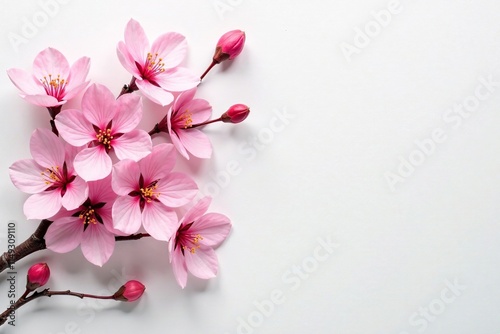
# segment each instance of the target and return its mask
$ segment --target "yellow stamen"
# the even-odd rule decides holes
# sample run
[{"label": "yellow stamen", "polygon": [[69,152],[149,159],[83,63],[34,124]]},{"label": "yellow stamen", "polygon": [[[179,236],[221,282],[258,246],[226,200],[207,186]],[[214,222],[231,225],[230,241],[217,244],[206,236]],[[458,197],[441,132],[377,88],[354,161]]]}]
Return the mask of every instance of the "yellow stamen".
[{"label": "yellow stamen", "polygon": [[[189,252],[192,254],[195,254],[197,249],[201,248],[200,247],[200,241],[204,239],[203,238],[200,234],[197,234],[197,235],[193,237],[192,242],[194,244],[193,246],[189,248]],[[189,247],[183,246],[182,247],[183,250],[187,250],[188,248]]]},{"label": "yellow stamen", "polygon": [[163,58],[158,58],[158,53],[155,53],[154,55],[149,52],[147,55],[146,64],[145,64],[148,71],[154,72],[163,72],[165,71],[164,67]]},{"label": "yellow stamen", "polygon": [[140,188],[141,194],[142,196],[146,201],[148,203],[152,202],[154,198],[158,198],[161,194],[161,193],[154,191],[159,187],[155,184],[152,186],[144,188]]},{"label": "yellow stamen", "polygon": [[83,224],[96,224],[97,222],[97,221],[94,214],[95,212],[95,210],[90,207],[88,209],[79,214],[79,219],[81,219]]},{"label": "yellow stamen", "polygon": [[181,120],[184,121],[184,129],[190,128],[191,127],[193,122],[192,117],[192,113],[190,113],[187,109],[180,117]]},{"label": "yellow stamen", "polygon": [[96,135],[97,140],[109,149],[111,149],[111,142],[113,139],[114,138],[111,133],[111,129],[106,129],[105,131],[101,130],[99,130],[99,131]]},{"label": "yellow stamen", "polygon": [[59,166],[54,166],[56,167],[53,167],[45,169],[45,171],[41,172],[41,178],[45,180],[45,184],[49,185],[49,184],[57,182],[61,182],[61,179],[59,173]]}]

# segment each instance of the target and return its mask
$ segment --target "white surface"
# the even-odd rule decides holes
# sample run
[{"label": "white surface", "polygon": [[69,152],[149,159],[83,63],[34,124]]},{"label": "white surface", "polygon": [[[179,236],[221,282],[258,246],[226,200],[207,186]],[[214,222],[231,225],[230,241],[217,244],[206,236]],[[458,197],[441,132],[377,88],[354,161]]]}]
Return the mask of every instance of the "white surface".
[{"label": "white surface", "polygon": [[[71,62],[84,55],[92,58],[90,79],[107,85],[117,93],[130,76],[117,61],[115,49],[130,16],[140,21],[151,40],[163,32],[174,30],[185,34],[191,47],[186,65],[200,74],[210,62],[215,42],[223,32],[240,27],[248,33],[245,51],[229,66],[218,66],[207,76],[197,95],[212,102],[215,117],[236,102],[250,104],[252,113],[245,123],[235,126],[221,124],[207,128],[214,146],[214,159],[178,165],[194,174],[202,189],[234,159],[241,168],[216,194],[210,211],[226,213],[235,225],[232,233],[219,250],[220,276],[207,282],[190,277],[185,291],[176,285],[168,262],[167,244],[149,240],[119,244],[110,262],[100,269],[85,261],[79,250],[63,255],[43,251],[17,264],[19,291],[23,288],[26,269],[37,261],[47,261],[53,271],[49,287],[97,293],[115,288],[126,279],[139,279],[147,285],[147,295],[137,304],[103,304],[64,297],[34,301],[18,311],[15,328],[8,326],[0,330],[6,333],[106,333],[112,328],[114,333],[321,333],[358,334],[469,333],[492,334],[500,332],[500,245],[499,241],[500,159],[500,86],[492,87],[492,91],[466,119],[448,111],[456,104],[471,102],[475,93],[486,94],[481,77],[500,81],[500,3],[495,0],[402,0],[389,24],[348,62],[341,50],[342,42],[354,44],[356,26],[362,29],[373,20],[371,12],[386,9],[389,1],[358,0],[344,1],[254,1],[232,0],[182,1],[68,1],[16,51],[9,41],[9,33],[22,34],[23,18],[30,19],[43,9],[38,1],[1,1],[0,17],[1,73],[11,67],[29,69],[36,54],[50,45],[62,51]],[[17,221],[17,238],[24,241],[38,223],[24,220],[22,206],[26,196],[12,186],[6,170],[16,160],[29,157],[28,138],[34,127],[47,126],[48,113],[23,101],[4,73],[0,77],[1,141],[0,192],[2,252],[8,220]],[[416,141],[427,141],[438,128],[440,141],[408,177],[391,189],[385,175],[398,170],[401,159],[418,159]],[[146,102],[148,117],[142,124],[147,131],[165,111]],[[338,245],[331,254],[322,252],[318,238],[334,240]],[[1,274],[0,299],[3,308],[8,306],[6,274]],[[281,303],[261,312],[255,304],[281,296]],[[274,123],[276,112],[291,114],[287,124]],[[295,266],[306,266],[312,273],[298,275]],[[216,4],[229,6],[223,14],[214,9]],[[247,145],[260,135],[256,150]],[[449,290],[454,281],[464,289]],[[242,318],[251,328],[238,328]]]}]

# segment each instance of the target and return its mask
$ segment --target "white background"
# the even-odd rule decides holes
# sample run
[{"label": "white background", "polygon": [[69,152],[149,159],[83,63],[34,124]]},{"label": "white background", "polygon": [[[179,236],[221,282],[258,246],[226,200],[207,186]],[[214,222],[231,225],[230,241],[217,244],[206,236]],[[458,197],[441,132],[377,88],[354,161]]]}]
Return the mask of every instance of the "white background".
[{"label": "white background", "polygon": [[[15,327],[0,328],[4,333],[136,333],[322,333],[357,334],[470,333],[491,334],[500,333],[500,244],[499,240],[500,160],[500,85],[484,86],[483,80],[500,81],[500,3],[496,0],[401,0],[382,29],[371,14],[389,8],[387,0],[311,1],[190,0],[184,1],[66,1],[47,16],[40,1],[0,1],[0,105],[1,121],[0,212],[2,252],[6,247],[7,222],[16,221],[18,243],[33,232],[38,222],[25,220],[21,208],[26,197],[11,184],[7,168],[18,159],[29,158],[28,140],[34,127],[48,127],[48,112],[22,100],[4,72],[11,67],[30,69],[36,53],[49,46],[62,50],[71,63],[83,55],[92,57],[90,80],[104,84],[117,93],[131,77],[118,62],[115,49],[131,16],[141,22],[151,41],[163,32],[177,31],[186,35],[190,47],[186,65],[200,75],[211,60],[216,41],[223,32],[238,28],[247,31],[245,51],[231,64],[216,67],[201,84],[197,96],[210,100],[216,117],[234,103],[247,103],[253,112],[242,125],[217,124],[206,128],[215,149],[211,161],[180,161],[177,167],[190,173],[204,190],[219,175],[219,186],[210,188],[215,197],[210,211],[225,213],[235,225],[231,234],[219,250],[220,274],[208,282],[189,277],[186,290],[177,286],[168,261],[167,245],[150,239],[119,243],[111,260],[101,269],[85,261],[79,249],[64,255],[43,251],[16,263],[19,293],[23,291],[25,270],[33,263],[47,260],[53,273],[48,286],[57,290],[69,289],[91,293],[111,293],[127,279],[139,279],[148,287],[145,296],[136,304],[110,302],[103,304],[67,297],[52,297],[31,303],[18,310]],[[147,131],[167,111],[146,101],[143,128]],[[10,40],[15,35],[23,38],[23,26],[38,17],[38,30],[16,47]],[[0,276],[0,299],[2,308],[8,306],[6,274]],[[239,168],[227,181],[222,176],[229,161],[237,161]],[[337,244],[330,254],[319,248],[328,238]],[[356,30],[371,28],[369,41],[363,41]],[[348,58],[340,47],[361,46]],[[463,117],[452,110],[459,104],[468,104]],[[280,304],[263,301],[281,293]],[[386,176],[394,177],[403,172],[391,187]],[[440,142],[429,143],[437,130]],[[416,143],[427,143],[424,153]],[[68,105],[79,107],[79,98]],[[289,118],[275,120],[277,113]]]}]

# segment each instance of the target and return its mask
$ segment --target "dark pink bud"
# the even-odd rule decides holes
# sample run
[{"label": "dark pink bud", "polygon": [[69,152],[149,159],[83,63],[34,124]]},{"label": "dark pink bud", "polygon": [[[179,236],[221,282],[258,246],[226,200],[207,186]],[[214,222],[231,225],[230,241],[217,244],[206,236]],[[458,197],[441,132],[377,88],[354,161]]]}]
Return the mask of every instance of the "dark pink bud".
[{"label": "dark pink bud", "polygon": [[248,116],[250,111],[249,107],[243,104],[236,104],[232,106],[221,116],[221,121],[228,123],[239,123],[245,120]]},{"label": "dark pink bud", "polygon": [[145,290],[145,286],[140,282],[135,280],[131,280],[122,285],[118,290],[113,296],[115,300],[131,302],[138,300],[143,294]]},{"label": "dark pink bud", "polygon": [[50,276],[50,269],[46,263],[39,263],[30,267],[27,274],[27,283],[26,288],[32,291],[46,284]]},{"label": "dark pink bud", "polygon": [[232,30],[222,35],[217,44],[215,53],[213,59],[217,64],[228,59],[232,60],[242,52],[245,42],[246,37],[244,32],[240,30]]}]

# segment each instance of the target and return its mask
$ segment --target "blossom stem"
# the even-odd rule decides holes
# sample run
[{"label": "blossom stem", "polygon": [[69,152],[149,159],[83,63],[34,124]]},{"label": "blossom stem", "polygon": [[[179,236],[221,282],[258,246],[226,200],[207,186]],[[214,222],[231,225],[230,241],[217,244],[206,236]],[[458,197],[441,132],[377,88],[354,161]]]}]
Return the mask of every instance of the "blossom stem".
[{"label": "blossom stem", "polygon": [[77,297],[83,299],[83,298],[104,299],[114,299],[114,295],[106,296],[101,296],[69,291],[71,290],[61,291],[50,291],[48,288],[41,291],[35,291],[32,295],[28,297],[30,291],[26,290],[22,296],[13,304],[3,312],[0,316],[0,326],[4,324],[8,319],[10,314],[24,305],[38,298],[43,297],[49,297],[57,295],[65,295]]},{"label": "blossom stem", "polygon": [[54,119],[50,120],[51,129],[53,133],[57,136],[59,136],[59,132],[58,131],[54,120],[52,120]]},{"label": "blossom stem", "polygon": [[56,116],[60,113],[62,106],[56,106],[54,107],[49,107],[47,108],[51,117],[52,120],[54,120]]},{"label": "blossom stem", "polygon": [[56,126],[54,121],[56,116],[60,113],[62,106],[58,106],[54,107],[49,107],[47,108],[51,118],[50,123],[52,132],[58,136],[59,136],[59,134]]},{"label": "blossom stem", "polygon": [[138,90],[138,88],[135,82],[136,80],[135,76],[134,78],[133,76],[129,84],[123,86],[121,91],[119,95],[118,94],[118,98],[123,95],[126,94],[131,93],[134,91]]},{"label": "blossom stem", "polygon": [[161,131],[159,125],[159,123],[156,123],[153,129],[148,132],[149,135],[151,136],[157,133],[160,133]]},{"label": "blossom stem", "polygon": [[136,233],[138,234],[134,234],[126,236],[117,236],[115,237],[115,241],[121,241],[134,240],[138,240],[144,237],[150,237],[150,234],[146,233]]},{"label": "blossom stem", "polygon": [[[17,246],[3,253],[3,254],[0,258],[0,273],[14,265],[16,262],[33,253],[39,251],[46,249],[46,245],[44,237],[49,227],[52,223],[52,221],[46,220],[42,220],[35,232],[26,240]],[[116,236],[115,241],[138,240],[144,237],[149,237],[150,235],[146,233],[139,233],[126,236]]]},{"label": "blossom stem", "polygon": [[219,63],[220,62],[218,62],[214,60],[212,60],[212,62],[201,76],[200,79],[200,80],[204,80],[203,79],[214,66]]},{"label": "blossom stem", "polygon": [[194,128],[207,125],[213,123],[217,122],[222,121],[222,118],[221,117],[219,118],[212,120],[201,123],[195,124],[189,127],[190,128]]}]

